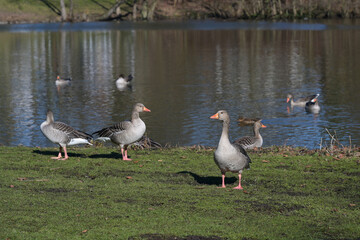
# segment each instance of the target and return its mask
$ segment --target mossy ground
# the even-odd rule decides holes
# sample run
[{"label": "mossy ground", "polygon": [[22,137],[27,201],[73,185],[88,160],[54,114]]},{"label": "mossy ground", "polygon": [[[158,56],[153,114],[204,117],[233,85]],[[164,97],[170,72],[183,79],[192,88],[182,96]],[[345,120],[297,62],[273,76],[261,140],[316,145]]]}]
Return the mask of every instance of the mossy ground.
[{"label": "mossy ground", "polygon": [[221,175],[213,160],[213,150],[201,148],[175,148],[152,150],[129,150],[133,161],[122,161],[118,149],[104,147],[82,148],[69,148],[70,159],[63,161],[53,160],[49,158],[57,155],[57,148],[0,147],[0,239],[200,239],[360,239],[360,180],[359,161],[355,154],[334,156],[313,151],[304,151],[297,149],[272,149],[248,152],[253,161],[250,169],[243,172],[243,182],[244,191],[231,189],[237,185],[237,174],[227,173],[226,181],[227,189],[216,188],[221,185]]}]

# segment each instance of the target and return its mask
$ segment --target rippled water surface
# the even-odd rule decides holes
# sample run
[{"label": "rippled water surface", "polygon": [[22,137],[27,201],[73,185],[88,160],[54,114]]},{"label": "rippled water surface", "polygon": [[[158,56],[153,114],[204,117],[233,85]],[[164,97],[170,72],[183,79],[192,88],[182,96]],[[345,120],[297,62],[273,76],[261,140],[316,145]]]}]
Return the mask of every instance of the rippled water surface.
[{"label": "rippled water surface", "polygon": [[[131,23],[24,24],[0,26],[0,144],[14,146],[21,144],[28,146],[55,146],[42,135],[39,126],[44,120],[47,109],[53,110],[56,120],[64,122],[78,129],[91,133],[101,128],[130,118],[133,103],[141,102],[152,111],[140,115],[146,123],[148,136],[161,143],[184,146],[198,144],[210,146],[217,145],[221,130],[221,123],[208,118],[220,109],[227,109],[231,116],[231,139],[252,134],[251,127],[238,127],[236,121],[239,116],[260,117],[267,128],[261,131],[264,141],[264,146],[279,145],[305,146],[309,148],[318,148],[321,143],[329,143],[330,139],[326,129],[337,137],[343,145],[360,144],[360,21],[294,22],[245,22],[190,21],[185,22]],[[303,108],[290,109],[286,103],[286,93],[292,93],[296,98],[320,92],[321,113],[317,115],[306,113]],[[131,87],[123,89],[116,88],[115,81],[120,73],[132,74],[134,78]],[[71,86],[55,87],[56,74],[72,78]]]}]

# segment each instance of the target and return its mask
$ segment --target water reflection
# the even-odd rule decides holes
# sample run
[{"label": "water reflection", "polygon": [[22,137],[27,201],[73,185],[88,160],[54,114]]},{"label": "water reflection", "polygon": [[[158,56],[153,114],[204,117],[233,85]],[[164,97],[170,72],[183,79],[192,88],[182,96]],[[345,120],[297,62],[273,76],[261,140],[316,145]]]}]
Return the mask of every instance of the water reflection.
[{"label": "water reflection", "polygon": [[[39,126],[44,119],[47,109],[51,109],[60,121],[66,122],[75,128],[88,132],[127,119],[135,102],[142,102],[153,111],[142,118],[146,122],[149,136],[158,142],[182,145],[202,144],[216,146],[221,130],[221,124],[215,124],[207,118],[219,109],[227,109],[231,116],[231,139],[252,134],[252,127],[238,127],[235,120],[240,116],[261,118],[268,128],[262,132],[264,146],[285,144],[314,148],[329,137],[324,128],[336,131],[338,138],[346,144],[350,134],[353,144],[360,144],[360,112],[358,107],[360,83],[357,79],[360,71],[356,64],[360,61],[360,52],[357,46],[360,39],[360,31],[355,31],[353,25],[335,25],[323,23],[311,26],[293,23],[239,22],[226,23],[212,22],[190,22],[171,25],[165,23],[153,24],[115,23],[63,26],[61,32],[46,25],[36,26],[28,25],[27,31],[18,31],[22,26],[16,26],[0,33],[1,40],[0,81],[2,85],[0,89],[0,143],[5,145],[52,146],[41,134]],[[320,92],[321,111],[318,115],[306,114],[304,108],[287,109],[286,95],[290,92],[299,97]],[[135,76],[130,88],[118,89],[115,82],[120,73],[131,73]],[[54,80],[58,74],[72,78],[71,86],[56,86]],[[84,31],[80,31],[80,26],[86,26]]]}]

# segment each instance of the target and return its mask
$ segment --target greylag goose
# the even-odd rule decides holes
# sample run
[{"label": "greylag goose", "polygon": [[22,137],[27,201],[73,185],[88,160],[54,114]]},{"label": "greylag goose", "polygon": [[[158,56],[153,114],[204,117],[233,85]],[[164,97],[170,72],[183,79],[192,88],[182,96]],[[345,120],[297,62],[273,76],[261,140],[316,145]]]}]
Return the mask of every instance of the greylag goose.
[{"label": "greylag goose", "polygon": [[292,94],[288,94],[287,97],[287,104],[290,100],[290,105],[293,106],[298,106],[305,107],[306,103],[312,99],[316,97],[317,97],[318,94],[300,98],[295,101],[293,100],[293,96]]},{"label": "greylag goose", "polygon": [[141,103],[135,104],[132,112],[132,116],[131,121],[123,121],[110,127],[107,127],[93,133],[99,136],[98,140],[104,140],[102,141],[111,140],[115,144],[119,145],[121,147],[122,159],[125,160],[133,160],[128,157],[127,152],[127,148],[130,144],[134,143],[140,139],[141,139],[144,134],[146,130],[146,126],[144,122],[140,119],[139,114],[141,112],[149,112],[151,111]]},{"label": "greylag goose", "polygon": [[[52,111],[48,110],[47,115],[46,121],[45,121],[39,126],[43,134],[52,142],[56,144],[59,144],[60,148],[59,149],[59,153],[57,157],[52,157],[52,159],[65,160],[69,158],[67,152],[66,146],[74,145],[79,144],[86,144],[93,145],[88,141],[92,141],[92,136],[84,132],[75,129],[64,123],[60,122],[55,122],[54,117]],[[62,149],[64,149],[64,158],[62,158]]]},{"label": "greylag goose", "polygon": [[222,132],[217,149],[214,153],[214,158],[215,162],[221,171],[222,175],[222,188],[225,188],[225,173],[229,171],[234,172],[239,174],[239,182],[238,186],[233,189],[243,189],[241,185],[241,175],[244,168],[249,168],[251,160],[244,149],[240,146],[230,143],[228,131],[229,133],[230,118],[226,110],[220,110],[209,118],[216,119],[223,121],[223,125]]},{"label": "greylag goose", "polygon": [[319,94],[318,94],[316,95],[315,96],[315,97],[306,103],[305,108],[306,111],[311,113],[315,113],[316,114],[320,112],[320,108],[319,103],[317,99],[319,96]]},{"label": "greylag goose", "polygon": [[260,128],[266,128],[266,126],[261,123],[261,119],[260,119],[254,123],[253,128],[254,136],[245,136],[238,139],[234,141],[234,144],[238,145],[244,148],[245,149],[253,149],[256,147],[261,147],[263,143],[263,139],[261,135],[260,134]]},{"label": "greylag goose", "polygon": [[56,85],[67,85],[71,83],[71,78],[61,79],[59,75],[58,75],[56,80],[55,81]]},{"label": "greylag goose", "polygon": [[240,116],[237,121],[238,121],[240,126],[252,125],[256,122],[262,119],[258,118],[249,118]]},{"label": "greylag goose", "polygon": [[123,74],[120,74],[118,79],[116,80],[116,84],[117,88],[121,88],[120,89],[125,87],[130,84],[132,79],[133,79],[133,77],[130,73],[126,78]]}]

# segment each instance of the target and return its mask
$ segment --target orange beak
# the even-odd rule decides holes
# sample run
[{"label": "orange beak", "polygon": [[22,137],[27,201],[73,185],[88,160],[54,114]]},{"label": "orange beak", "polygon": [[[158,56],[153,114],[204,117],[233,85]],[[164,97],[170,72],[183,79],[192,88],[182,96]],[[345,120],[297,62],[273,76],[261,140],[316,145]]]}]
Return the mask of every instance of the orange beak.
[{"label": "orange beak", "polygon": [[218,113],[217,113],[213,115],[209,118],[214,119],[219,119],[219,117]]},{"label": "orange beak", "polygon": [[262,124],[261,127],[263,128],[265,128],[268,127]]},{"label": "orange beak", "polygon": [[289,102],[290,98],[287,98],[287,104]]},{"label": "orange beak", "polygon": [[144,106],[143,111],[150,112],[152,111]]},{"label": "orange beak", "polygon": [[317,100],[317,98],[313,99],[314,102],[318,101]]}]

